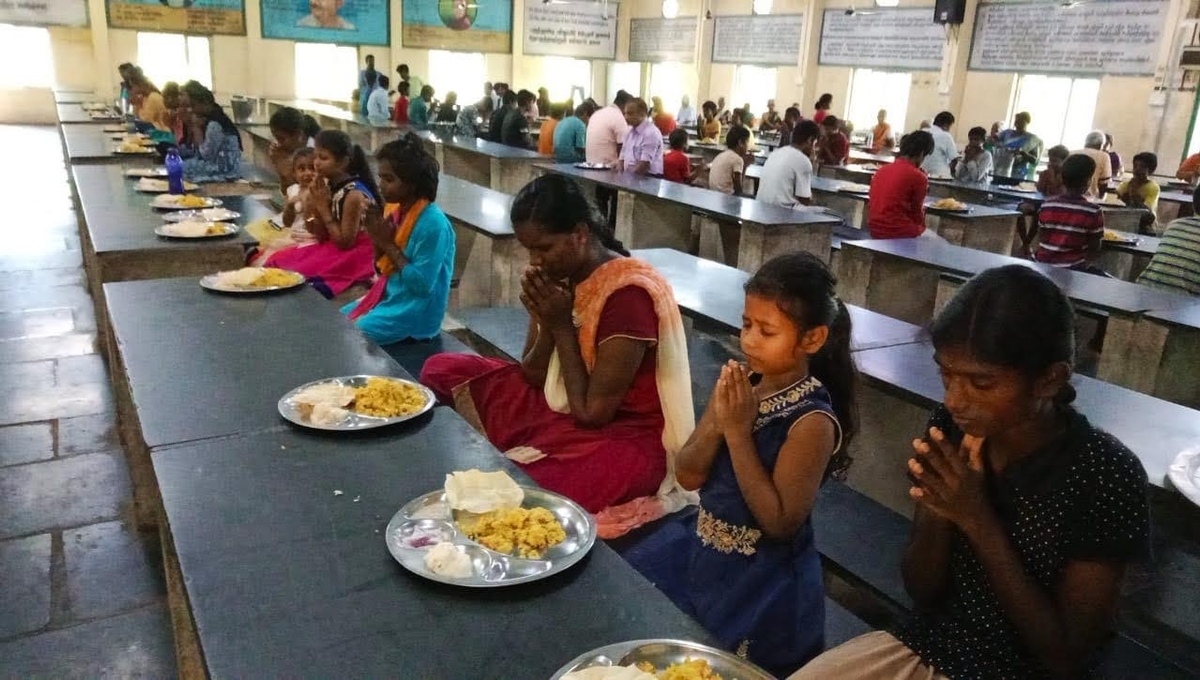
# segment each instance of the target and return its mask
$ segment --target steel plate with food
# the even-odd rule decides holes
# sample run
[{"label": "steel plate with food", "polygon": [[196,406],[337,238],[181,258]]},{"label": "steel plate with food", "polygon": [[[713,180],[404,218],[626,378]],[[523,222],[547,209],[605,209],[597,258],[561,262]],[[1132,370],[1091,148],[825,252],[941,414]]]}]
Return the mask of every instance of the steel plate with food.
[{"label": "steel plate with food", "polygon": [[221,222],[187,221],[186,222],[168,223],[161,225],[154,230],[155,235],[169,238],[192,239],[215,238],[233,235],[239,232],[239,228],[235,225]]},{"label": "steel plate with food", "polygon": [[392,556],[408,570],[430,580],[467,587],[484,588],[508,586],[546,578],[573,566],[589,552],[596,540],[596,526],[593,517],[570,499],[539,488],[520,486],[503,471],[487,472],[474,469],[447,474],[443,489],[424,494],[404,505],[391,519],[386,530],[386,543]]},{"label": "steel plate with food", "polygon": [[140,167],[136,168],[129,168],[125,169],[123,174],[127,177],[132,178],[142,178],[144,177],[159,178],[168,176],[167,170],[163,167]]},{"label": "steel plate with food", "polygon": [[219,272],[202,277],[199,282],[202,288],[222,293],[245,294],[261,293],[295,288],[305,283],[305,277],[297,272],[275,268],[245,267],[237,270]]},{"label": "steel plate with food", "polygon": [[[169,191],[169,182],[165,180],[148,177],[142,177],[135,185],[135,190],[147,193],[165,193]],[[200,188],[198,185],[190,182],[183,182],[183,187],[185,191],[194,191]]]},{"label": "steel plate with food", "polygon": [[162,215],[162,219],[167,222],[206,221],[231,221],[241,217],[241,213],[220,207],[197,210],[183,210]]},{"label": "steel plate with food", "polygon": [[773,680],[774,676],[746,660],[724,651],[689,641],[664,639],[652,639],[623,642],[598,648],[573,659],[552,676],[551,680]]},{"label": "steel plate with food", "polygon": [[1117,231],[1105,228],[1103,236],[1103,241],[1125,244],[1137,244],[1140,240],[1137,234]]},{"label": "steel plate with food", "polygon": [[953,198],[943,198],[931,203],[928,207],[932,209],[955,212],[968,212],[971,207]]},{"label": "steel plate with food", "polygon": [[377,428],[413,419],[430,410],[437,402],[433,394],[427,387],[405,379],[370,375],[356,375],[322,379],[297,387],[283,396],[278,403],[278,410],[281,416],[293,423],[304,427],[332,431],[353,431]]},{"label": "steel plate with food", "polygon": [[114,153],[125,155],[143,155],[156,154],[157,152],[153,146],[146,146],[136,142],[123,142],[114,148]]},{"label": "steel plate with food", "polygon": [[151,207],[160,209],[169,210],[195,209],[219,207],[223,202],[219,199],[188,194],[178,195],[159,195],[150,203]]},{"label": "steel plate with food", "polygon": [[592,170],[609,170],[615,167],[611,164],[601,163],[593,163],[582,162],[573,164],[576,168]]},{"label": "steel plate with food", "polygon": [[866,184],[847,182],[843,182],[838,188],[838,192],[864,194],[870,192],[870,186]]}]

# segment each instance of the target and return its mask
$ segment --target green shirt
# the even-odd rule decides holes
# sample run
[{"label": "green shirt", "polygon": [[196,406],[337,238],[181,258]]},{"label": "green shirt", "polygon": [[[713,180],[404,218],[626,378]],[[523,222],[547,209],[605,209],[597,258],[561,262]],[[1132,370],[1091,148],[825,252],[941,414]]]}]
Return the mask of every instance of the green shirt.
[{"label": "green shirt", "polygon": [[1174,220],[1167,226],[1157,250],[1150,263],[1138,278],[1137,283],[1186,294],[1200,295],[1200,217],[1193,216]]}]

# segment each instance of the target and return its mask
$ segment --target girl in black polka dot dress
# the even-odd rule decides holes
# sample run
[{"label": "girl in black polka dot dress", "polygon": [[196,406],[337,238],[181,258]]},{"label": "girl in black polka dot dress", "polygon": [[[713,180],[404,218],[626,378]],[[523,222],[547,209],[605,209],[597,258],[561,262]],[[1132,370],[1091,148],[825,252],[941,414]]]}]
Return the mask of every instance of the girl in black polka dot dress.
[{"label": "girl in black polka dot dress", "polygon": [[907,462],[916,508],[913,532],[902,568],[906,586],[916,605],[916,611],[891,632],[877,632],[856,638],[818,657],[791,679],[1075,678],[1089,676],[1111,632],[1125,568],[1148,553],[1148,510],[1145,473],[1138,459],[1116,438],[1096,428],[1071,406],[1075,393],[1069,382],[1074,351],[1073,310],[1058,287],[1032,269],[1017,265],[986,271],[968,282],[933,323],[930,333],[945,386],[944,404],[935,409],[924,437],[913,442],[914,456]]}]

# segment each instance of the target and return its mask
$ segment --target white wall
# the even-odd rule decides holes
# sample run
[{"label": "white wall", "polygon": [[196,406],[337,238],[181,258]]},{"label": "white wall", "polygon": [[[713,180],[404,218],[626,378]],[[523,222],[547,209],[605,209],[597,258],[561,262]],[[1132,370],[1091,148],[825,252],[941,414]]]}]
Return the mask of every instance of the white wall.
[{"label": "white wall", "polygon": [[[1158,91],[1170,57],[1172,33],[1196,0],[1171,0],[1172,12],[1162,46],[1157,77],[1103,77],[1093,126],[1112,133],[1125,154],[1145,149],[1158,151],[1164,167],[1171,165],[1182,153],[1195,94],[1191,91]],[[943,109],[953,111],[960,122],[954,130],[961,139],[969,127],[1006,119],[1017,75],[966,70],[977,0],[968,0],[966,23],[958,29],[959,41],[948,41],[942,72],[915,72],[906,117],[913,125]],[[262,40],[259,0],[245,0],[247,36],[214,36],[211,41],[214,88],[220,95],[245,94],[284,98],[294,97],[294,44],[290,41]],[[104,0],[88,0],[93,23],[91,29],[50,29],[59,87],[93,89],[106,94],[115,93],[115,65],[125,61],[136,61],[136,32],[106,27]],[[820,24],[823,9],[849,7],[851,0],[774,0],[774,14],[802,12],[806,15],[806,32],[796,66],[778,68],[777,99],[782,107],[796,101],[808,115],[817,96],[826,91],[834,96],[834,113],[844,115],[848,100],[852,69],[817,65]],[[514,0],[514,34],[512,54],[486,55],[487,79],[532,89],[554,78],[544,58],[522,54],[523,3],[541,0]],[[696,62],[683,67],[684,90],[693,95],[694,103],[731,93],[736,66],[710,63],[714,22],[702,20]],[[390,73],[398,62],[406,62],[420,77],[429,72],[429,51],[403,48],[400,43],[400,0],[393,0],[391,45],[359,48],[360,57],[374,53],[378,67]],[[618,60],[627,59],[630,18],[661,17],[659,0],[625,0],[619,4]],[[750,14],[751,0],[680,0],[680,17],[699,16],[706,6],[714,15]],[[593,62],[593,93],[599,100],[606,91],[606,61]],[[901,0],[901,7],[931,7],[931,0]],[[648,87],[649,67],[643,69],[643,88]]]}]

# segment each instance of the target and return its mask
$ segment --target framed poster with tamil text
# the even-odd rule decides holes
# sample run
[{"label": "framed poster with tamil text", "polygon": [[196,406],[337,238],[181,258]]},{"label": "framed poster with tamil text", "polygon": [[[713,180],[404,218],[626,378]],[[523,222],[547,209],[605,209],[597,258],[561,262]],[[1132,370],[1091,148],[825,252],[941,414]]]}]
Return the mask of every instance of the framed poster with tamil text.
[{"label": "framed poster with tamil text", "polygon": [[969,63],[970,70],[1030,73],[1099,76],[1105,75],[1146,76],[1154,74],[1170,3],[1166,0],[1099,0],[1067,8],[1055,3],[983,3],[978,6]]},{"label": "framed poster with tamil text", "polygon": [[765,66],[794,66],[798,64],[804,20],[804,14],[789,14],[783,15],[771,14],[746,16],[716,16],[715,21],[712,54],[712,63],[743,64]]},{"label": "framed poster with tamil text", "polygon": [[512,53],[512,0],[408,0],[402,3],[401,30],[402,43],[405,48],[418,48],[473,52]]},{"label": "framed poster with tamil text", "polygon": [[244,0],[106,0],[108,24],[112,28],[200,35],[246,35]]},{"label": "framed poster with tamil text", "polygon": [[822,65],[861,67],[916,71],[940,71],[946,39],[945,28],[933,22],[933,6],[920,8],[879,9],[869,13],[848,14],[842,9],[826,9],[823,14],[818,63]]},{"label": "framed poster with tamil text", "polygon": [[262,38],[353,45],[390,45],[389,20],[389,0],[261,0]]},{"label": "framed poster with tamil text", "polygon": [[579,59],[593,59],[614,60],[616,56],[617,30],[617,8],[615,4],[609,5],[607,18],[601,3],[579,4],[545,4],[538,2],[526,2],[522,43],[524,55],[564,56]]},{"label": "framed poster with tamil text", "polygon": [[58,26],[85,27],[89,26],[89,18],[87,0],[0,0],[0,23],[34,26]]},{"label": "framed poster with tamil text", "polygon": [[633,62],[650,62],[654,63],[672,61],[691,63],[695,60],[697,36],[697,19],[693,17],[680,17],[672,19],[631,19],[628,61]]}]

